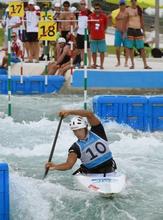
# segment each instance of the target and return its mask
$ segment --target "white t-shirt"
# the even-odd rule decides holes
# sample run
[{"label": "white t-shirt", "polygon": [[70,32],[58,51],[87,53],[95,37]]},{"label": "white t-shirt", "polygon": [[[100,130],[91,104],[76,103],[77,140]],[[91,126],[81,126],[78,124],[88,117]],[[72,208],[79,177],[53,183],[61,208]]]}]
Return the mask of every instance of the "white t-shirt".
[{"label": "white t-shirt", "polygon": [[78,19],[78,28],[77,33],[81,35],[84,35],[85,29],[86,28],[88,27],[88,22],[87,24],[88,20],[88,16],[79,16]]},{"label": "white t-shirt", "polygon": [[[8,36],[8,27],[12,27],[14,25],[21,23],[21,21],[20,17],[15,16],[13,17],[5,17],[7,16],[3,17],[3,21],[2,22],[5,27],[5,35]],[[12,32],[16,32],[17,36],[18,34],[18,30],[19,32],[20,27],[16,27],[18,28],[12,28]]]},{"label": "white t-shirt", "polygon": [[38,27],[39,17],[36,13],[38,12],[35,11],[26,11],[26,31],[29,32],[38,32]]}]

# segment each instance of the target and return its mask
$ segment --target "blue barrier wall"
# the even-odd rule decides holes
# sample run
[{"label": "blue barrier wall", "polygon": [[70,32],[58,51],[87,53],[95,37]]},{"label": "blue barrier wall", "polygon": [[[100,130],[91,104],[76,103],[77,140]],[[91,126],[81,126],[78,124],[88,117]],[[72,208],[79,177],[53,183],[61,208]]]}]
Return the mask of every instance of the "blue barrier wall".
[{"label": "blue barrier wall", "polygon": [[93,99],[93,110],[102,120],[107,121],[115,120],[116,122],[121,123],[127,124],[133,128],[136,129],[144,131],[162,131],[163,129],[163,96],[148,97],[142,96],[112,96],[106,95],[104,96],[95,96]]},{"label": "blue barrier wall", "polygon": [[1,163],[0,166],[0,220],[9,220],[9,180],[8,165],[4,163]]},{"label": "blue barrier wall", "polygon": [[[48,76],[48,85],[45,85],[45,76],[23,76],[23,83],[20,82],[20,76],[12,76],[11,79],[11,90],[12,94],[18,94],[29,95],[36,94],[53,93],[58,92],[64,84],[65,80],[63,76]],[[0,94],[7,94],[8,92],[7,84],[8,86],[7,76],[5,75],[0,75]]]},{"label": "blue barrier wall", "polygon": [[[89,70],[87,71],[88,75],[88,81],[87,79],[88,84],[88,88],[148,88],[150,89],[163,88],[163,71],[145,70],[138,70],[118,71],[112,71],[106,70],[108,71],[102,70]],[[73,77],[72,85],[73,87],[82,88],[84,87],[84,70],[74,70]]]}]

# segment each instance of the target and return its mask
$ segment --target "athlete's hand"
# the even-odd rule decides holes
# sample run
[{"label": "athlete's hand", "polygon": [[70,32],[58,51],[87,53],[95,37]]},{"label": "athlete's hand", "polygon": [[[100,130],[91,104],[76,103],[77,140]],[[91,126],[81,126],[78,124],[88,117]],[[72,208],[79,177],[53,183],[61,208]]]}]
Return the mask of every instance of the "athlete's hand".
[{"label": "athlete's hand", "polygon": [[51,162],[49,162],[45,164],[45,169],[54,170],[55,170],[55,164]]},{"label": "athlete's hand", "polygon": [[69,111],[63,110],[64,111],[60,111],[59,114],[60,117],[67,117],[69,115]]}]

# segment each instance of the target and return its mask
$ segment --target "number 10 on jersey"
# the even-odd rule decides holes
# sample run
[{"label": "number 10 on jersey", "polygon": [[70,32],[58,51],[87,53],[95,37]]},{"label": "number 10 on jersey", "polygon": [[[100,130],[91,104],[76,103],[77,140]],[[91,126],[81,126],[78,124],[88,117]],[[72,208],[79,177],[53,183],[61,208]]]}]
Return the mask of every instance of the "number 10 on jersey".
[{"label": "number 10 on jersey", "polygon": [[39,24],[39,31],[38,36],[39,40],[54,41],[56,41],[57,25],[55,22],[51,21],[40,21]]}]

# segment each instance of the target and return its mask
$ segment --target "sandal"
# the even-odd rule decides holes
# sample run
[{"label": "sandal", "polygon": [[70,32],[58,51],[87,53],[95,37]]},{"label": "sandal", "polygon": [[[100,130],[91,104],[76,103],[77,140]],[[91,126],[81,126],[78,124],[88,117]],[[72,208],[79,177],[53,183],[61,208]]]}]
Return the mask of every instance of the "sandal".
[{"label": "sandal", "polygon": [[91,67],[92,69],[96,69],[96,65],[92,65]]},{"label": "sandal", "polygon": [[136,68],[132,65],[132,67],[131,65],[129,69],[133,69]]},{"label": "sandal", "polygon": [[144,67],[144,69],[153,69],[149,66],[145,66],[147,67]]},{"label": "sandal", "polygon": [[33,61],[32,60],[29,60],[25,61],[25,63],[33,63]]}]

